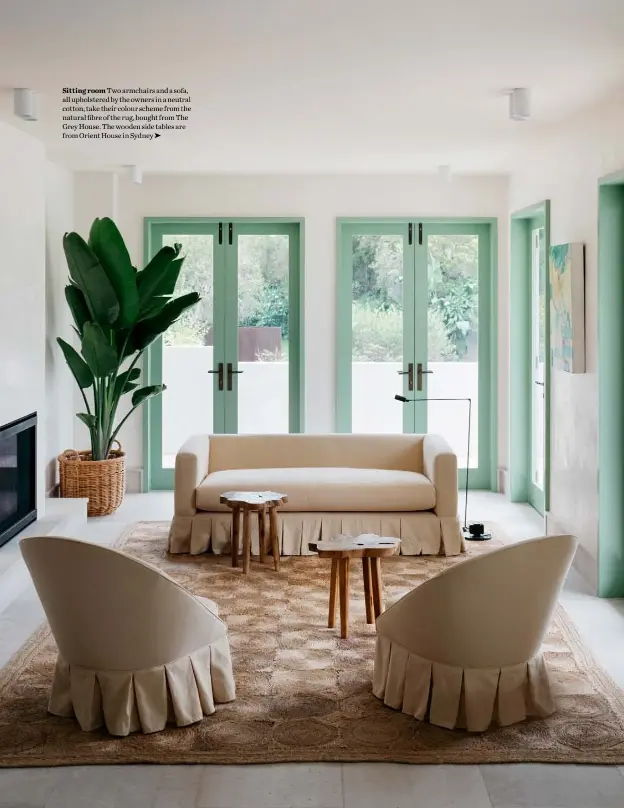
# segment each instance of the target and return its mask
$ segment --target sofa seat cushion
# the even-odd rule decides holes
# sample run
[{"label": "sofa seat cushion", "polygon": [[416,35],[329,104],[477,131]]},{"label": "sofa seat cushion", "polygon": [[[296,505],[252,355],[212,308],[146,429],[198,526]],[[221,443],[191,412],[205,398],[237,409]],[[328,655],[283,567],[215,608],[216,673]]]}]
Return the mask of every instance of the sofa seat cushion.
[{"label": "sofa seat cushion", "polygon": [[433,484],[422,474],[414,472],[382,469],[322,467],[306,468],[269,468],[226,470],[209,473],[196,490],[196,508],[205,511],[228,511],[227,506],[219,504],[220,495],[229,491],[260,491],[269,490],[286,494],[289,500],[280,510],[295,512],[326,511],[398,511],[402,512],[431,510],[435,507],[436,493]]}]

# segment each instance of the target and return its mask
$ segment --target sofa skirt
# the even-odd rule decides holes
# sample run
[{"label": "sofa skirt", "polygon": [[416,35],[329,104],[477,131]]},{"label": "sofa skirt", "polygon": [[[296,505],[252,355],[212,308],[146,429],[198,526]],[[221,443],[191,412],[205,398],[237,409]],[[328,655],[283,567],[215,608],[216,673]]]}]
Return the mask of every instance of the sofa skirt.
[{"label": "sofa skirt", "polygon": [[194,723],[215,712],[215,704],[235,700],[235,686],[228,637],[224,635],[219,640],[177,660],[153,668],[131,671],[98,671],[67,663],[59,654],[56,665],[48,709],[50,713],[62,717],[75,717],[83,731],[92,731],[104,726],[112,736],[125,736],[137,730],[147,733],[162,731],[169,722],[181,727]]},{"label": "sofa skirt", "polygon": [[[279,545],[282,555],[310,555],[308,544],[330,539],[341,533],[354,536],[366,533],[401,539],[401,553],[405,555],[458,555],[466,549],[458,517],[438,517],[434,512],[396,513],[307,513],[285,512],[278,514]],[[170,529],[168,547],[170,553],[189,553],[194,555],[209,552],[224,554],[231,552],[232,513],[212,512],[199,512],[193,516],[175,516]],[[252,515],[251,524],[252,555],[259,555],[258,519]]]},{"label": "sofa skirt", "polygon": [[545,660],[541,654],[526,662],[509,667],[485,669],[471,669],[432,662],[421,657],[383,635],[378,635],[377,639],[373,686],[373,694],[388,706],[414,717],[448,729],[460,728],[478,732],[484,731],[493,723],[505,726],[525,720],[529,716],[546,717],[555,711]]}]

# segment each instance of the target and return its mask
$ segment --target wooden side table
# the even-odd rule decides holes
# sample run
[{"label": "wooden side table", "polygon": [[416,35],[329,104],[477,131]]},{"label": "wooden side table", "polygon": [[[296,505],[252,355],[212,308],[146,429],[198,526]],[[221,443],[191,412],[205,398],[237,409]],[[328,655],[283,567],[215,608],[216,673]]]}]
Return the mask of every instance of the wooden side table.
[{"label": "wooden side table", "polygon": [[277,528],[277,508],[287,502],[287,495],[275,492],[226,492],[220,496],[220,502],[232,509],[232,567],[238,567],[240,524],[240,518],[241,512],[243,519],[243,571],[246,575],[249,571],[251,555],[251,514],[256,512],[258,516],[260,555],[260,562],[264,564],[266,548],[266,517],[267,511],[269,518],[269,538],[275,571],[279,573],[280,557],[279,542]]},{"label": "wooden side table", "polygon": [[400,539],[379,537],[362,536],[354,538],[348,537],[327,541],[323,541],[309,545],[310,550],[318,552],[319,558],[330,558],[332,562],[329,599],[328,628],[333,628],[335,624],[336,598],[339,594],[340,610],[341,638],[347,640],[349,628],[350,571],[351,559],[362,558],[366,619],[368,624],[374,624],[375,620],[383,611],[383,598],[381,578],[381,558],[395,554],[400,544]]}]

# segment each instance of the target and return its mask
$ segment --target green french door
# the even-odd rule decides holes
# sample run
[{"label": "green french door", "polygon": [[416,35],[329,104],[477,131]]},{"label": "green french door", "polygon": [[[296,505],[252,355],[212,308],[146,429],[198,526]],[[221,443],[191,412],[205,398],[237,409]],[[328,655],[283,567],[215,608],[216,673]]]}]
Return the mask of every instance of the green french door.
[{"label": "green french door", "polygon": [[547,294],[546,263],[546,239],[544,222],[537,218],[529,221],[531,244],[530,256],[531,276],[530,309],[531,378],[530,403],[530,427],[531,441],[528,462],[530,473],[530,479],[528,489],[528,501],[542,516],[545,511],[546,441],[546,343]]},{"label": "green french door", "polygon": [[[435,432],[444,435],[457,454],[460,468],[470,467],[470,486],[490,488],[492,484],[493,427],[490,416],[495,375],[491,328],[492,321],[491,302],[493,226],[492,222],[368,221],[342,221],[338,222],[339,264],[337,358],[337,427],[340,432],[379,433],[414,433]],[[394,400],[395,393],[414,401],[402,404]],[[469,435],[469,398],[471,402],[470,443]]]},{"label": "green french door", "polygon": [[302,413],[301,324],[302,288],[301,223],[288,221],[146,219],[146,260],[164,245],[181,244],[185,258],[176,292],[200,291],[202,301],[183,316],[149,351],[147,363],[149,383],[166,383],[167,389],[161,397],[153,400],[146,414],[144,437],[145,468],[149,471],[146,488],[172,488],[176,451],[190,435],[201,433],[285,433],[302,431]]}]

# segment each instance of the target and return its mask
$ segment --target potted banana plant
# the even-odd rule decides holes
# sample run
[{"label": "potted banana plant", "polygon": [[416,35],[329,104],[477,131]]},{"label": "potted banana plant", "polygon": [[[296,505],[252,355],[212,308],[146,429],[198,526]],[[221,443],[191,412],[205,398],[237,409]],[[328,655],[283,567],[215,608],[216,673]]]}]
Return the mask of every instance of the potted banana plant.
[{"label": "potted banana plant", "polygon": [[175,290],[184,258],[180,257],[181,245],[163,246],[142,271],[135,268],[119,230],[110,218],[95,218],[87,242],[76,232],[66,233],[62,240],[69,271],[69,283],[65,288],[65,296],[71,312],[79,345],[79,351],[61,337],[57,340],[82,395],[85,410],[76,415],[87,427],[90,437],[90,449],[81,451],[68,450],[59,456],[61,496],[88,498],[89,516],[112,513],[121,503],[125,489],[125,455],[117,439],[120,430],[131,414],[149,399],[162,393],[166,385],[141,385],[141,359],[148,346],[165,332],[188,309],[200,301],[199,293],[191,292],[175,297]]}]

